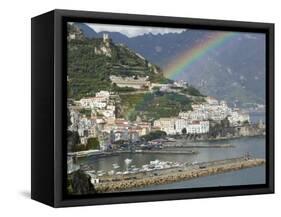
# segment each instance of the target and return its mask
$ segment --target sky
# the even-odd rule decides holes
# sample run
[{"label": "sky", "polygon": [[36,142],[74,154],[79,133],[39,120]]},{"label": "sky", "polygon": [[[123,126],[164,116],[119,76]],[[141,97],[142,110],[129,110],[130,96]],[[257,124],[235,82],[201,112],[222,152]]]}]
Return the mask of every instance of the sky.
[{"label": "sky", "polygon": [[89,27],[93,29],[97,32],[106,31],[115,32],[119,32],[129,37],[133,37],[141,35],[150,33],[154,34],[158,34],[175,33],[180,33],[184,31],[186,29],[169,28],[155,27],[139,26],[119,25],[102,24],[86,23]]}]

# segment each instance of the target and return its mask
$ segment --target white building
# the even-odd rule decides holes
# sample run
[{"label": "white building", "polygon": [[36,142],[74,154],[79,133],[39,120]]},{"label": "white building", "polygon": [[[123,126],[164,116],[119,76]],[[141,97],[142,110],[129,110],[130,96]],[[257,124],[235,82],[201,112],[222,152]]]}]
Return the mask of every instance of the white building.
[{"label": "white building", "polygon": [[231,114],[232,110],[232,109],[228,107],[225,101],[223,101],[219,102],[219,101],[212,97],[206,97],[206,103],[198,104],[193,104],[192,107],[193,111],[183,112],[179,113],[179,117],[182,118],[192,120],[210,120],[220,121],[224,119]]},{"label": "white building", "polygon": [[87,137],[80,137],[80,140],[81,144],[86,145],[87,143]]},{"label": "white building", "polygon": [[159,130],[165,131],[168,135],[181,134],[182,134],[183,129],[185,129],[187,134],[201,134],[208,133],[209,131],[209,121],[192,121],[187,119],[179,118],[161,118],[159,119],[154,121],[154,127],[158,127],[161,129]]},{"label": "white building", "polygon": [[209,96],[205,98],[206,102],[209,104],[214,105],[218,105],[219,104],[218,100],[213,97]]},{"label": "white building", "polygon": [[180,81],[174,81],[174,86],[178,87],[182,87],[183,88],[187,87],[187,82],[182,80],[178,80]]},{"label": "white building", "polygon": [[182,133],[184,129],[186,130],[186,134],[201,134],[208,133],[209,131],[209,121],[190,121],[186,119],[179,119],[181,118],[177,119],[175,123],[176,133],[181,134],[183,134]]},{"label": "white building", "polygon": [[209,115],[207,111],[201,110],[193,110],[195,111],[181,112],[179,113],[179,117],[183,119],[192,120],[207,120],[209,119]]},{"label": "white building", "polygon": [[73,131],[77,130],[79,124],[80,116],[81,116],[80,113],[75,110],[74,110],[70,107],[69,106],[70,115],[70,119],[71,125],[69,126],[69,130]]},{"label": "white building", "polygon": [[231,126],[239,126],[243,124],[245,122],[246,122],[250,123],[250,119],[249,114],[238,111],[234,111],[234,113],[233,111],[229,117],[228,115],[228,119],[229,121]]},{"label": "white building", "polygon": [[177,133],[181,134],[183,129],[186,128],[184,129],[188,128],[188,126],[190,121],[186,119],[184,119],[178,118],[180,119],[176,119],[175,123],[175,127],[176,133]]},{"label": "white building", "polygon": [[209,121],[193,121],[193,122],[189,124],[187,130],[186,128],[187,133],[196,134],[201,134],[208,133],[209,131]]},{"label": "white building", "polygon": [[115,118],[115,110],[107,109],[103,109],[105,110],[99,110],[98,112],[107,118]]},{"label": "white building", "polygon": [[96,97],[103,97],[109,99],[110,95],[110,92],[108,91],[100,91],[96,93]]},{"label": "white building", "polygon": [[89,98],[84,98],[80,99],[79,104],[80,102],[81,107],[85,108],[90,109],[92,104],[93,98],[93,97]]},{"label": "white building", "polygon": [[82,98],[79,102],[82,107],[88,109],[93,109],[97,108],[102,109],[106,107],[109,101],[110,95],[111,94],[107,91],[101,91],[96,93],[95,97]]},{"label": "white building", "polygon": [[119,87],[129,87],[137,89],[149,88],[150,86],[149,76],[143,77],[134,77],[136,76],[128,77],[124,77],[111,75],[110,78],[111,82],[116,84]]},{"label": "white building", "polygon": [[176,118],[161,118],[159,119],[154,121],[154,127],[159,127],[161,131],[165,131],[168,135],[171,135],[176,134],[175,124]]}]

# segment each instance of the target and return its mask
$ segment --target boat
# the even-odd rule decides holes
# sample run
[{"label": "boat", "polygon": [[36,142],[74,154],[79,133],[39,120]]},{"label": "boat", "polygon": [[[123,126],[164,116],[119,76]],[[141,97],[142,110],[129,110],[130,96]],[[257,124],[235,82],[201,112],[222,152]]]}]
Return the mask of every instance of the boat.
[{"label": "boat", "polygon": [[176,142],[177,140],[171,137],[167,137],[166,140],[167,138],[167,142]]},{"label": "boat", "polygon": [[110,175],[110,176],[114,175],[115,171],[113,170],[109,171],[108,170],[108,175]]},{"label": "boat", "polygon": [[156,165],[160,163],[161,162],[157,159],[153,161],[150,161],[151,166],[152,165]]},{"label": "boat", "polygon": [[132,161],[132,159],[127,159],[129,158],[125,159],[125,162],[128,166]]},{"label": "boat", "polygon": [[121,167],[117,164],[115,163],[111,165],[114,167],[112,168],[117,169]]}]

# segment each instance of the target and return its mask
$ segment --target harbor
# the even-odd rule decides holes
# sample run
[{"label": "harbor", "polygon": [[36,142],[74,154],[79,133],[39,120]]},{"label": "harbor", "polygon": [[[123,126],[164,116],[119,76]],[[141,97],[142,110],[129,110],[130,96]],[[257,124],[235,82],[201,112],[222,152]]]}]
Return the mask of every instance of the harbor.
[{"label": "harbor", "polygon": [[[111,186],[127,185],[130,187],[123,187],[121,191],[134,191],[160,189],[175,189],[201,186],[208,187],[233,185],[237,183],[241,185],[246,185],[250,183],[265,183],[264,175],[265,173],[265,149],[264,145],[265,141],[265,137],[257,136],[259,137],[248,137],[223,141],[214,141],[195,143],[177,140],[176,143],[179,147],[173,147],[172,150],[178,150],[178,154],[168,154],[169,148],[164,148],[168,153],[152,153],[123,151],[119,153],[104,155],[100,154],[91,155],[87,157],[78,157],[76,162],[80,170],[85,172],[91,178],[93,185],[97,191],[102,192],[102,189]],[[245,157],[248,152],[251,160],[234,164],[230,164],[226,167],[222,165],[216,165],[217,171],[214,167],[202,168],[203,162],[221,162],[221,160]],[[184,151],[192,150],[198,152],[195,154],[185,154]],[[233,147],[221,148],[227,144]],[[190,170],[194,172],[194,176],[189,174]],[[191,146],[194,148],[186,148],[186,146]],[[213,148],[205,148],[205,146],[210,146]],[[170,179],[165,177],[171,175]],[[135,182],[136,180],[138,184],[131,184]],[[249,178],[247,174],[252,174]],[[171,144],[176,141],[168,142]],[[115,181],[110,182],[113,178]],[[206,169],[211,170],[206,172]]]},{"label": "harbor", "polygon": [[[136,188],[141,188],[152,185],[159,185],[177,182],[185,180],[193,179],[205,176],[209,176],[217,174],[226,173],[232,171],[261,166],[265,164],[265,160],[257,158],[251,158],[246,155],[241,157],[221,160],[207,162],[203,162],[190,164],[180,164],[176,165],[170,164],[166,162],[156,161],[150,163],[151,169],[134,172],[130,172],[119,174],[113,175],[109,175],[101,176],[98,180],[94,175],[92,178],[92,184],[93,182],[97,193],[103,193],[119,191],[124,191]],[[158,166],[162,164],[162,168]],[[168,165],[168,169],[164,167]],[[87,173],[91,175],[90,171]]]}]

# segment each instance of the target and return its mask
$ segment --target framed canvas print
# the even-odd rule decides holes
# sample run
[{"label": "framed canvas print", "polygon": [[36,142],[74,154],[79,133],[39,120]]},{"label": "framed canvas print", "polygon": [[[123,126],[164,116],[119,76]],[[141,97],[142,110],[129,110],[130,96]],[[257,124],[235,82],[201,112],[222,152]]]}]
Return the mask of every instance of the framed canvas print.
[{"label": "framed canvas print", "polygon": [[152,16],[62,10],[55,10],[32,19],[32,198],[55,207],[195,198],[274,193],[274,25],[266,23],[228,21]]}]

